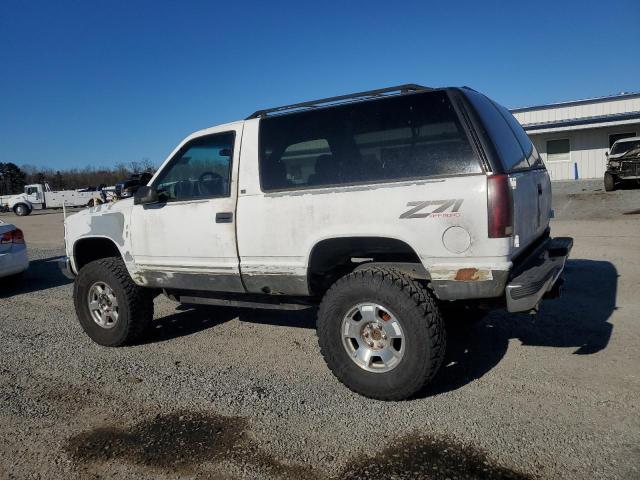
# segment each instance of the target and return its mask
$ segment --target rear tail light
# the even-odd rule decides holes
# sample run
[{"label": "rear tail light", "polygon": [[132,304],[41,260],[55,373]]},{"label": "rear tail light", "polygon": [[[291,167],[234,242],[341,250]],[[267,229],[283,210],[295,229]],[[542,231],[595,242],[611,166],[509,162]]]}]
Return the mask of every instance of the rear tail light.
[{"label": "rear tail light", "polygon": [[11,231],[3,233],[0,237],[0,244],[25,244],[23,231],[19,229],[16,229]]},{"label": "rear tail light", "polygon": [[510,237],[513,233],[513,217],[512,210],[513,204],[509,178],[507,174],[498,174],[487,177],[488,193],[488,234],[489,238],[501,238]]}]

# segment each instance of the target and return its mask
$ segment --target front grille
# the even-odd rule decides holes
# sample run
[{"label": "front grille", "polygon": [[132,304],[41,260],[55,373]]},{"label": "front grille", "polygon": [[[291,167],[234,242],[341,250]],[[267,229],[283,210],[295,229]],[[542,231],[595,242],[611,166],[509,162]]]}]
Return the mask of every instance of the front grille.
[{"label": "front grille", "polygon": [[640,161],[623,161],[620,168],[621,174],[625,176],[636,176],[640,175]]}]

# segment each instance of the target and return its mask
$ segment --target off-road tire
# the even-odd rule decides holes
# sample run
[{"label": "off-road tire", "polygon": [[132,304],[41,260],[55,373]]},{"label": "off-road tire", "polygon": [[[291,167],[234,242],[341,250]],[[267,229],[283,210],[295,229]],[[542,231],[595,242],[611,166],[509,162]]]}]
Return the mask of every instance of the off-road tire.
[{"label": "off-road tire", "polygon": [[[434,297],[424,286],[401,272],[390,268],[374,267],[355,271],[339,279],[325,294],[318,311],[317,332],[321,352],[328,366],[339,381],[353,391],[367,397],[382,400],[403,400],[411,397],[422,390],[434,377],[441,365],[445,354],[446,336],[443,320]],[[363,302],[373,302],[386,306],[394,312],[401,324],[406,342],[403,357],[398,365],[390,371],[382,373],[366,371],[350,359],[342,343],[341,332],[342,319],[353,306]]]},{"label": "off-road tire", "polygon": [[609,192],[610,191],[614,191],[616,188],[616,181],[615,176],[609,173],[607,171],[604,175],[604,183],[605,191]]},{"label": "off-road tire", "polygon": [[[92,340],[101,345],[115,347],[133,343],[148,329],[153,318],[153,292],[136,285],[131,278],[121,258],[117,257],[108,257],[88,263],[81,269],[74,283],[74,301],[77,316],[83,329]],[[98,325],[92,318],[87,301],[89,290],[94,283],[101,281],[109,285],[115,294],[119,309],[118,320],[114,328],[106,329]]]},{"label": "off-road tire", "polygon": [[22,203],[15,205],[13,209],[15,214],[18,216],[26,216],[30,214],[31,213],[31,209],[25,204]]}]

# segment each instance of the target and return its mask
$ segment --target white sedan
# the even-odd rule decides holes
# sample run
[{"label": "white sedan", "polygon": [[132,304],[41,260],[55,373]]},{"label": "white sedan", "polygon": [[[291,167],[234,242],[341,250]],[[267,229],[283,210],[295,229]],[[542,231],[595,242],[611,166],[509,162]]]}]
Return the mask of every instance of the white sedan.
[{"label": "white sedan", "polygon": [[26,244],[24,238],[23,232],[14,225],[6,223],[0,220],[0,278],[15,275],[27,270],[29,263]]}]

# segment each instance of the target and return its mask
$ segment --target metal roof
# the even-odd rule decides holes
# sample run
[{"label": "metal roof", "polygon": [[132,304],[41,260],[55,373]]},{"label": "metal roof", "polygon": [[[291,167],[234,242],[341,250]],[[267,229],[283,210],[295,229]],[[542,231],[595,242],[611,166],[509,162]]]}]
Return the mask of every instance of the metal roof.
[{"label": "metal roof", "polygon": [[623,143],[627,142],[636,141],[640,140],[640,136],[636,136],[634,137],[628,137],[617,140],[615,143]]},{"label": "metal roof", "polygon": [[607,122],[611,122],[640,119],[640,111],[636,111],[632,112],[629,112],[578,118],[564,119],[564,120],[524,124],[523,127],[527,132],[545,129],[585,125]]},{"label": "metal roof", "polygon": [[534,110],[540,110],[577,105],[601,102],[606,101],[635,98],[640,97],[640,92],[622,92],[622,93],[606,96],[596,97],[585,99],[574,100],[530,106],[509,109],[512,113],[516,113]]}]

